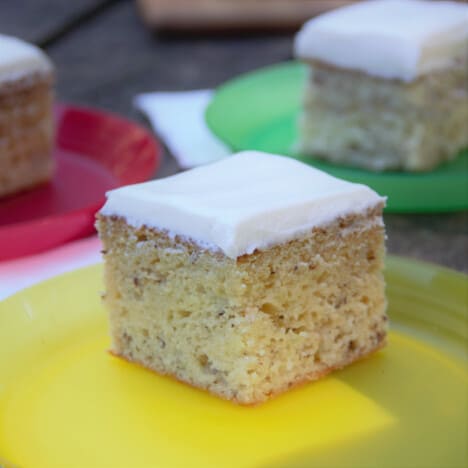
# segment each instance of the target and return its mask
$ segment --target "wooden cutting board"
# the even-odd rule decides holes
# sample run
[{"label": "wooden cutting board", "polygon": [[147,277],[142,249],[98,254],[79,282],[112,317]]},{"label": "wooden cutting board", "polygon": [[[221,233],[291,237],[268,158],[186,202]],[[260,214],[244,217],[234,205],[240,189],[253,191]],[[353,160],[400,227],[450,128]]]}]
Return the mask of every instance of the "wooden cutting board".
[{"label": "wooden cutting board", "polygon": [[138,7],[146,24],[157,29],[183,31],[215,30],[219,31],[227,29],[277,29],[281,30],[297,28],[311,17],[328,10],[344,6],[353,3],[358,0],[137,0]]}]

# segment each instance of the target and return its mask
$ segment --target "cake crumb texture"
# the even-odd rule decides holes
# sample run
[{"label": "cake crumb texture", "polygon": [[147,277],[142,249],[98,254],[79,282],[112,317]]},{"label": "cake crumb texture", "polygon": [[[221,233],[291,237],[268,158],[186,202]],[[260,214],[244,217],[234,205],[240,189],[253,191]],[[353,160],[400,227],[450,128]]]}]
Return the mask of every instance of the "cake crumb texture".
[{"label": "cake crumb texture", "polygon": [[304,96],[303,109],[299,124],[299,143],[297,148],[300,153],[324,159],[333,163],[360,167],[375,171],[391,170],[428,171],[447,161],[454,159],[460,150],[468,146],[468,62],[465,46],[451,67],[425,75],[410,83],[406,83],[396,80],[384,80],[358,72],[336,68],[316,61],[309,62],[310,71]]},{"label": "cake crumb texture", "polygon": [[259,403],[302,382],[313,380],[369,354],[384,345],[387,329],[386,304],[383,279],[384,233],[380,206],[365,213],[341,218],[298,239],[233,259],[218,251],[204,249],[191,241],[154,228],[129,226],[123,217],[99,215],[98,228],[104,245],[105,261],[105,304],[109,312],[113,353],[162,374],[169,374],[180,380],[241,404]]},{"label": "cake crumb texture", "polygon": [[0,83],[0,197],[12,194],[32,187],[50,179],[54,169],[54,163],[51,155],[53,142],[52,104],[53,100],[52,84],[53,78],[51,72],[46,74],[40,73],[34,73],[17,80]]}]

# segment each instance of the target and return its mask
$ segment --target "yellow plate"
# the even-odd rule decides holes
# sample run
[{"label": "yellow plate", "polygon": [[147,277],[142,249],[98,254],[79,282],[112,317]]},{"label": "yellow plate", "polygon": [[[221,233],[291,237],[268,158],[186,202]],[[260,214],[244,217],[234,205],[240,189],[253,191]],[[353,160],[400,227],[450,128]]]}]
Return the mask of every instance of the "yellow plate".
[{"label": "yellow plate", "polygon": [[109,355],[105,313],[100,304],[101,265],[59,277],[22,292],[0,304],[0,465],[30,468],[78,467],[82,468],[211,467],[326,467],[467,466],[467,414],[468,377],[466,369],[467,281],[464,275],[433,266],[391,257],[386,265],[392,327],[388,348],[319,382],[303,386],[258,407],[240,407],[120,360]]}]

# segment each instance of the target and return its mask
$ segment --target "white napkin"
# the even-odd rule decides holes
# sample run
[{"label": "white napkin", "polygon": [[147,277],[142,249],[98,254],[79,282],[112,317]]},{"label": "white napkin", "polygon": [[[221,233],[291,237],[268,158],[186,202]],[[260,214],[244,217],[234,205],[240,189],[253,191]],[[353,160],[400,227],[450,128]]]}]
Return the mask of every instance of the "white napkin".
[{"label": "white napkin", "polygon": [[196,91],[173,92],[156,92],[137,95],[134,101],[135,106],[146,115],[155,131],[167,146],[183,170],[219,160],[231,154],[229,148],[216,137],[212,133],[205,122],[204,114],[214,92],[210,90],[194,90]]}]

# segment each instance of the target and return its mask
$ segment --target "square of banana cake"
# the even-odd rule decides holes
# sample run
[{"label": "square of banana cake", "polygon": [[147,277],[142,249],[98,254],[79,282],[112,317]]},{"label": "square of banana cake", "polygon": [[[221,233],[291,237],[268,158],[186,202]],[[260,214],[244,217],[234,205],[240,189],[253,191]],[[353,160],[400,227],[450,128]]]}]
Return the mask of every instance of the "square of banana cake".
[{"label": "square of banana cake", "polygon": [[290,158],[250,151],[237,154],[218,162],[163,179],[109,191],[106,203],[98,216],[97,227],[104,246],[105,284],[105,305],[109,313],[113,354],[241,404],[256,404],[301,383],[317,379],[381,348],[385,344],[387,324],[383,271],[385,233],[381,215],[385,200],[367,187],[340,180]]}]

